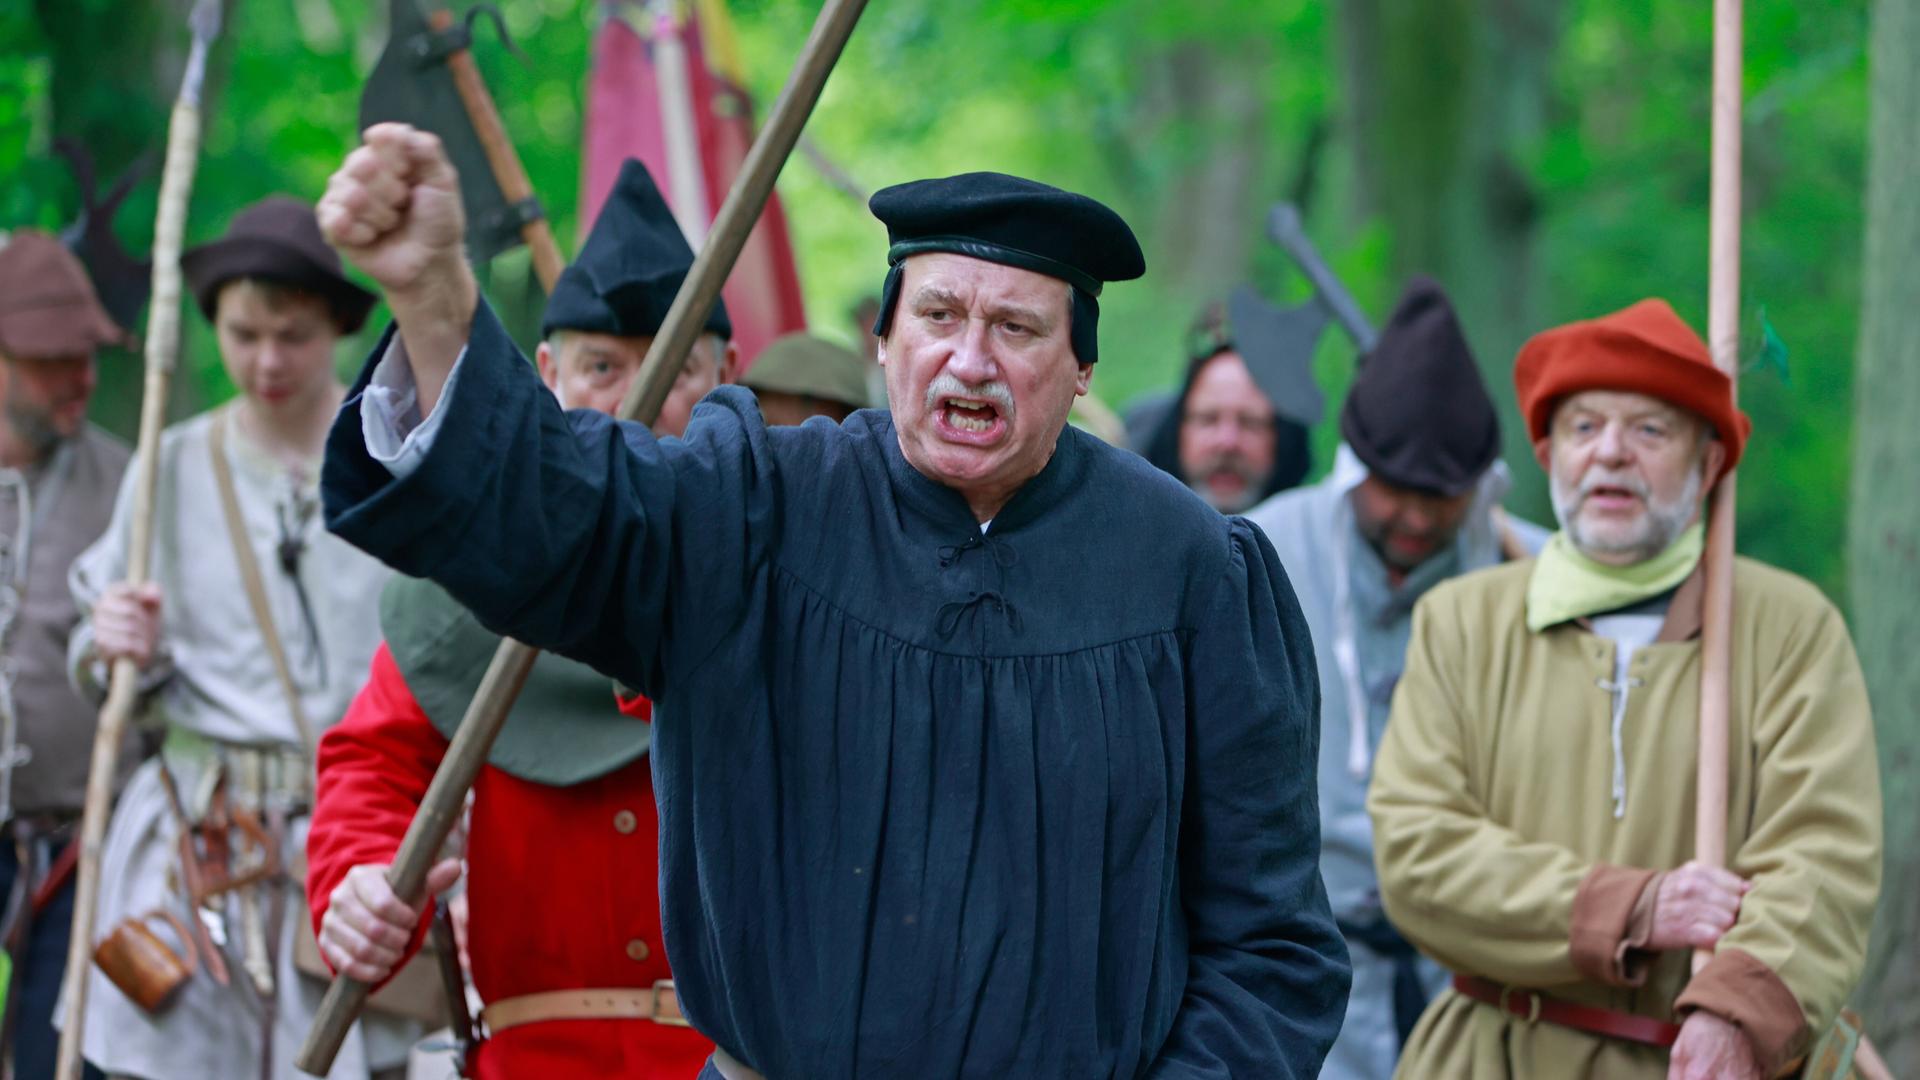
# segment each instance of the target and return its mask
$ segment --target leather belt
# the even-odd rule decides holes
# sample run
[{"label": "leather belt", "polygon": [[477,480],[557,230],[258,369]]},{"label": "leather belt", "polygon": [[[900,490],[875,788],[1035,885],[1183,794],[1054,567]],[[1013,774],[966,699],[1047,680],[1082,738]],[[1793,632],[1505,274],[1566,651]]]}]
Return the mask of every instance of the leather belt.
[{"label": "leather belt", "polygon": [[1606,1037],[1668,1049],[1675,1043],[1681,1030],[1679,1025],[1628,1012],[1558,1000],[1531,990],[1502,986],[1489,980],[1455,974],[1452,981],[1453,989],[1464,996],[1531,1023],[1542,1021]]},{"label": "leather belt", "polygon": [[531,1023],[556,1020],[617,1019],[644,1020],[666,1026],[689,1027],[690,1023],[681,1012],[672,980],[659,980],[649,988],[589,988],[520,995],[487,1005],[480,1014],[489,1034],[496,1035],[513,1027]]}]

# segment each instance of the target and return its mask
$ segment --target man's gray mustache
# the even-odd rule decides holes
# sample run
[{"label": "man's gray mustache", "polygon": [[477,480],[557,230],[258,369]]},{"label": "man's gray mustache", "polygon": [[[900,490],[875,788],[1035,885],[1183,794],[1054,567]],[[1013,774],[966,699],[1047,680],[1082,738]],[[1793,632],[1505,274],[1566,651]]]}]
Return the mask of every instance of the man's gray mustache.
[{"label": "man's gray mustache", "polygon": [[1014,402],[1009,386],[997,380],[977,385],[970,385],[944,371],[932,381],[926,392],[924,408],[930,411],[936,407],[940,399],[957,397],[992,402],[1002,413],[1011,414],[1014,409]]}]

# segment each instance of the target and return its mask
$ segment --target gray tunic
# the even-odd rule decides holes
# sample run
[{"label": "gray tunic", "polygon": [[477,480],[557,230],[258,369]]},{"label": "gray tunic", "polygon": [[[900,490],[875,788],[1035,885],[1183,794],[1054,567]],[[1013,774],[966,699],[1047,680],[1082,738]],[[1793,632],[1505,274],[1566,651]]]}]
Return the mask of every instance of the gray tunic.
[{"label": "gray tunic", "polygon": [[[161,441],[151,578],[163,588],[161,660],[150,672],[146,719],[170,729],[166,757],[184,796],[192,803],[209,760],[205,740],[298,750],[301,742],[234,561],[212,468],[208,432],[225,410],[216,409],[168,429]],[[379,641],[377,598],[391,571],[325,531],[317,507],[318,458],[300,474],[287,469],[230,428],[227,451],[242,516],[264,579],[268,601],[315,737],[339,719],[364,679]],[[244,924],[237,900],[225,912],[233,985],[221,988],[202,971],[165,1012],[151,1017],[93,969],[83,1053],[104,1071],[156,1079],[258,1076],[261,1030],[257,1003],[236,955]],[[174,885],[178,829],[166,800],[156,761],[148,761],[130,780],[110,823],[103,853],[97,926],[104,932],[122,919],[160,906],[184,915],[187,903]],[[278,946],[275,1076],[297,1080],[292,1062],[325,987],[319,980],[297,973],[291,961],[299,886],[287,882],[289,903]],[[134,472],[130,470],[108,532],[73,564],[70,587],[83,612],[107,585],[125,576]],[[404,1061],[418,1026],[371,1014],[352,1033],[329,1076],[346,1080]],[[83,619],[73,635],[69,656],[76,685],[97,696],[105,673],[92,656],[91,624]],[[303,611],[300,592],[279,564],[275,547],[289,534],[305,542],[298,569],[312,616]],[[305,816],[293,820],[288,855],[304,850]]]},{"label": "gray tunic", "polygon": [[[1257,506],[1246,517],[1265,532],[1292,580],[1313,638],[1322,694],[1318,792],[1323,842],[1321,867],[1335,917],[1343,923],[1364,925],[1382,918],[1370,825],[1365,805],[1373,752],[1385,730],[1393,691],[1403,668],[1413,606],[1425,592],[1446,578],[1501,562],[1500,540],[1493,514],[1508,486],[1504,465],[1496,464],[1484,478],[1458,539],[1393,587],[1384,564],[1353,526],[1348,495],[1366,476],[1365,466],[1343,444],[1331,475],[1319,484],[1282,493]],[[1321,1073],[1332,1080],[1390,1077],[1399,1048],[1393,1012],[1394,965],[1390,958],[1349,939],[1354,975],[1345,1023]],[[1508,520],[1528,548],[1536,549],[1546,537],[1537,527]],[[1446,973],[1423,957],[1422,972],[1430,991],[1437,990]]]},{"label": "gray tunic", "polygon": [[[84,797],[98,707],[75,693],[66,676],[67,641],[81,614],[64,584],[70,563],[105,530],[129,455],[125,446],[103,431],[88,424],[77,437],[64,441],[45,461],[24,470],[0,469],[0,580],[14,578],[12,561],[26,540],[26,565],[18,580],[19,604],[10,626],[0,626],[0,647],[4,652],[2,679],[10,676],[16,727],[9,807],[0,807],[0,820],[18,814],[78,815]],[[29,527],[21,518],[20,482],[24,482],[32,520]],[[131,742],[122,760],[121,782],[132,767],[134,753]],[[0,736],[0,769],[5,767],[4,738]]]}]

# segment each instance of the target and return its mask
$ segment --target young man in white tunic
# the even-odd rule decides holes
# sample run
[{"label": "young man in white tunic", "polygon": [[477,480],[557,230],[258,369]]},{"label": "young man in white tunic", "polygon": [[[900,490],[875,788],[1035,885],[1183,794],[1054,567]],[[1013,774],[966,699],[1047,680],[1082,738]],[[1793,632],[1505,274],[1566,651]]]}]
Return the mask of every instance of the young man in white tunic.
[{"label": "young man in white tunic", "polygon": [[[343,277],[337,256],[321,241],[310,204],[275,196],[241,211],[223,239],[185,253],[182,270],[217,334],[224,365],[240,393],[234,400],[168,429],[161,441],[150,585],[125,585],[134,470],[130,468],[107,533],[74,563],[69,582],[84,618],[69,643],[72,674],[82,692],[101,696],[108,663],[127,656],[141,667],[147,722],[164,729],[163,750],[132,779],[111,820],[103,854],[98,933],[157,908],[200,923],[230,969],[223,987],[202,963],[172,1003],[150,1015],[94,967],[84,1030],[84,1056],[111,1075],[156,1080],[297,1075],[292,1062],[325,986],[294,967],[294,932],[305,921],[296,881],[311,795],[312,742],[344,713],[378,645],[377,598],[391,572],[323,529],[316,487],[326,430],[345,393],[334,367],[334,344],[362,324],[375,298]],[[199,824],[223,799],[236,817],[251,813],[278,836],[282,871],[196,908],[182,890],[181,816],[166,788],[170,775],[187,817]],[[369,1012],[330,1074],[338,1079],[400,1074],[419,1026]],[[216,467],[216,452],[224,462],[263,600],[285,661],[284,676],[247,586]],[[232,868],[237,874],[260,859],[261,848],[233,832]]]}]

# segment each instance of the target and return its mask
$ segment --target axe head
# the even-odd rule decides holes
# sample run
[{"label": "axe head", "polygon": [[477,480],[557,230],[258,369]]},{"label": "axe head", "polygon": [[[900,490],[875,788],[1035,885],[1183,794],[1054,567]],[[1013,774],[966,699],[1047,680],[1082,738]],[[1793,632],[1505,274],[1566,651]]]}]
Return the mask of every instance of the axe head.
[{"label": "axe head", "polygon": [[94,161],[84,146],[74,140],[64,138],[56,139],[54,149],[67,160],[80,190],[82,207],[78,218],[62,230],[59,237],[85,268],[103,307],[121,328],[134,333],[151,288],[151,264],[128,253],[113,231],[113,220],[135,183],[149,171],[151,159],[145,156],[126,169],[103,199],[97,189]]},{"label": "axe head", "polygon": [[1267,303],[1250,287],[1242,285],[1234,290],[1227,303],[1228,321],[1235,346],[1254,379],[1279,415],[1309,428],[1321,419],[1325,410],[1325,394],[1313,379],[1311,366],[1314,349],[1327,324],[1329,316],[1317,297],[1294,308],[1279,308]]},{"label": "axe head", "polygon": [[483,145],[464,106],[446,59],[445,37],[432,29],[416,0],[390,0],[390,37],[364,87],[359,116],[360,130],[382,122],[401,122],[434,133],[441,141],[458,175],[467,221],[466,245],[470,259],[481,263],[519,244],[521,219],[507,201],[491,169]]}]

